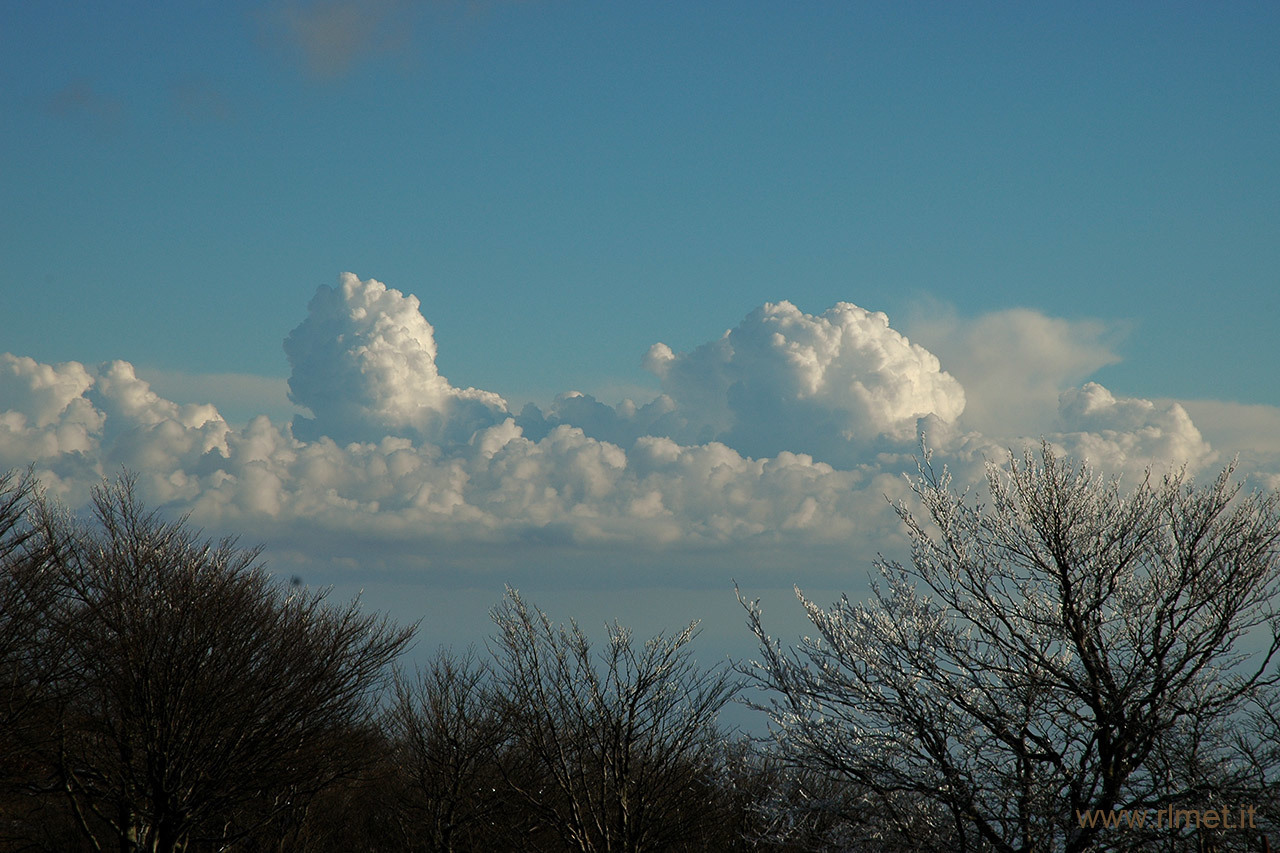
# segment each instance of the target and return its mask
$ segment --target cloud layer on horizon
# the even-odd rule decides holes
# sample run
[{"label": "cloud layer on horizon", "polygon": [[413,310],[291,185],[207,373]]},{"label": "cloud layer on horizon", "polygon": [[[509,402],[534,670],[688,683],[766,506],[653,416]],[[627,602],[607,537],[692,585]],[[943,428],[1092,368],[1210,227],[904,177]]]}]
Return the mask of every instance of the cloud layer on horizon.
[{"label": "cloud layer on horizon", "polygon": [[[727,548],[883,548],[898,535],[886,498],[901,495],[919,429],[962,479],[978,475],[982,462],[1039,435],[1107,470],[1136,471],[1153,462],[1201,468],[1219,461],[1180,404],[1117,397],[1097,383],[1059,389],[1055,407],[1041,412],[1039,433],[993,434],[972,428],[964,388],[932,353],[893,330],[887,317],[844,302],[813,316],[786,302],[763,305],[720,338],[682,354],[655,343],[644,362],[661,380],[663,393],[651,402],[610,405],[570,391],[544,411],[530,405],[516,414],[493,392],[453,386],[437,369],[434,331],[412,295],[345,273],[335,288],[321,287],[286,342],[292,400],[312,413],[284,425],[262,415],[235,429],[210,405],[180,405],[157,395],[127,362],[42,364],[16,355],[0,355],[0,470],[34,463],[49,490],[76,506],[92,485],[124,467],[138,473],[147,500],[210,527],[320,551],[337,536],[396,552],[555,548],[603,554]],[[1071,345],[1069,327],[1047,345],[1060,350]],[[1083,355],[1063,376],[1087,370]],[[1035,325],[1038,316],[1023,315],[1015,323]],[[1044,372],[1033,358],[1026,369]]]}]

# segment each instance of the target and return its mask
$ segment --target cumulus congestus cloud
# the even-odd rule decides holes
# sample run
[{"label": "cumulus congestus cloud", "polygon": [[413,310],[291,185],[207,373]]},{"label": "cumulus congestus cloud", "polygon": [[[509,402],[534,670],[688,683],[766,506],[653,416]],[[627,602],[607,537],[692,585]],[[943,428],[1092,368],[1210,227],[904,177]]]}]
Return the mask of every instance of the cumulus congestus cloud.
[{"label": "cumulus congestus cloud", "polygon": [[683,425],[677,437],[688,441],[721,440],[751,455],[772,456],[784,450],[803,451],[834,464],[851,464],[865,458],[866,450],[886,440],[896,446],[915,442],[920,419],[932,416],[948,424],[956,419],[965,407],[964,391],[954,378],[942,370],[937,357],[892,329],[886,315],[841,302],[817,316],[805,314],[786,300],[759,307],[718,340],[679,355],[664,344],[654,344],[645,358],[645,366],[658,376]]},{"label": "cumulus congestus cloud", "polygon": [[546,414],[525,409],[520,421],[531,433],[562,422],[582,427],[590,435],[626,443],[644,435],[667,437],[691,446],[718,440],[751,457],[771,457],[783,452],[802,452],[835,466],[861,465],[878,450],[910,451],[922,426],[946,429],[966,407],[961,383],[942,370],[937,357],[891,328],[887,315],[842,302],[815,317],[784,301],[761,306],[720,337],[685,353],[675,353],[663,342],[651,346],[643,365],[660,379],[663,395],[641,406],[629,400],[614,408],[577,392],[559,396]]},{"label": "cumulus congestus cloud", "polygon": [[1079,388],[1068,389],[1059,396],[1059,418],[1063,430],[1053,435],[1054,440],[1073,455],[1090,459],[1095,465],[1108,470],[1128,470],[1134,474],[1148,465],[1160,468],[1185,464],[1193,471],[1215,461],[1217,456],[1193,423],[1185,409],[1178,403],[1157,404],[1148,400],[1133,398],[1117,398],[1103,386],[1090,382]]},{"label": "cumulus congestus cloud", "polygon": [[[885,316],[844,303],[812,316],[785,302],[762,306],[718,339],[683,354],[657,343],[645,360],[662,382],[663,394],[648,402],[611,406],[570,391],[545,411],[530,406],[515,416],[496,393],[454,386],[437,370],[435,336],[415,297],[347,273],[335,288],[321,287],[286,342],[292,399],[312,413],[287,425],[262,416],[232,428],[211,405],[180,405],[157,395],[127,362],[47,365],[12,355],[0,356],[0,469],[34,463],[52,492],[79,506],[97,480],[127,467],[138,473],[148,502],[191,514],[197,523],[325,559],[336,542],[346,542],[361,561],[409,555],[524,554],[540,548],[608,556],[732,547],[748,561],[764,546],[873,554],[899,529],[885,499],[902,493],[917,429],[928,424],[931,444],[955,467],[977,466],[1025,438],[961,430],[965,391],[930,352],[894,331]],[[1115,396],[1093,383],[1062,389],[1047,438],[1106,467],[1125,467],[1168,458],[1203,466],[1213,455],[1181,406]]]},{"label": "cumulus congestus cloud", "polygon": [[337,288],[322,286],[309,304],[307,318],[287,336],[283,347],[293,370],[289,382],[291,401],[312,411],[314,418],[295,417],[293,435],[307,441],[325,435],[340,443],[375,441],[390,435],[439,444],[466,442],[478,430],[502,421],[508,412],[500,395],[472,388],[458,389],[437,371],[434,330],[421,313],[419,300],[372,279],[365,281],[350,273],[344,273]]}]

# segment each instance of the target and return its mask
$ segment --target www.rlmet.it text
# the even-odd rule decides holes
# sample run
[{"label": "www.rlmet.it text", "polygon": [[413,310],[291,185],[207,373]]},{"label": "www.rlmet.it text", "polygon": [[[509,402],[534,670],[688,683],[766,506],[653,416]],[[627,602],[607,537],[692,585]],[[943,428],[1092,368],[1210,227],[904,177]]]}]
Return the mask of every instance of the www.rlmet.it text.
[{"label": "www.rlmet.it text", "polygon": [[1129,828],[1133,829],[1150,828],[1160,829],[1165,828],[1175,829],[1180,827],[1238,829],[1255,829],[1255,805],[1234,809],[1224,806],[1213,809],[1176,809],[1172,806],[1157,809],[1076,810],[1080,827]]}]

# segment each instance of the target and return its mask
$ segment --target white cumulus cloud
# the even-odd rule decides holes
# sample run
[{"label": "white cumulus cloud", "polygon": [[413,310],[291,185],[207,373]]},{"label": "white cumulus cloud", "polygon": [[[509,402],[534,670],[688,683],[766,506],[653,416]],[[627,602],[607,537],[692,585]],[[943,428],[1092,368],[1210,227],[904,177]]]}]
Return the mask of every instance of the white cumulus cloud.
[{"label": "white cumulus cloud", "polygon": [[309,440],[325,435],[340,443],[376,440],[389,434],[438,443],[466,441],[478,429],[505,419],[507,406],[499,395],[471,388],[458,389],[437,371],[434,330],[421,313],[418,299],[371,279],[362,281],[352,273],[343,273],[338,288],[321,287],[309,305],[307,319],[290,333],[283,344],[293,371],[289,380],[290,400],[312,411],[314,418],[295,417],[294,434]]},{"label": "white cumulus cloud", "polygon": [[[0,355],[0,469],[34,464],[52,492],[77,506],[95,483],[125,467],[137,473],[147,501],[170,512],[190,512],[196,523],[313,560],[427,566],[516,565],[539,553],[604,567],[666,562],[659,554],[698,554],[686,563],[740,574],[769,569],[769,561],[822,557],[823,565],[847,567],[899,540],[900,528],[885,498],[902,495],[918,428],[928,425],[931,444],[956,471],[977,476],[982,462],[1037,436],[992,436],[955,427],[965,406],[965,392],[932,354],[891,328],[886,317],[843,302],[817,316],[784,302],[763,306],[718,340],[680,355],[657,343],[646,358],[664,392],[649,403],[608,406],[582,393],[563,393],[545,412],[531,405],[515,416],[496,393],[454,386],[437,370],[434,332],[413,296],[346,273],[336,288],[322,287],[286,343],[292,400],[312,412],[289,423],[259,416],[232,427],[212,404],[174,402],[161,395],[126,362],[48,365],[12,355]],[[1045,437],[1105,470],[1124,470],[1172,460],[1202,467],[1215,457],[1181,405],[1117,397],[1097,383],[1060,391]]]},{"label": "white cumulus cloud", "polygon": [[1213,450],[1203,438],[1184,408],[1176,402],[1159,405],[1141,398],[1116,398],[1106,387],[1090,382],[1077,389],[1069,389],[1060,396],[1059,417],[1062,430],[1051,438],[1072,455],[1087,459],[1101,470],[1139,472],[1147,467],[1160,468],[1185,465],[1193,472],[1216,460]]},{"label": "white cumulus cloud", "polygon": [[83,501],[91,484],[124,468],[137,472],[157,501],[194,496],[200,486],[194,474],[202,468],[209,453],[224,450],[228,427],[213,406],[205,404],[180,405],[157,396],[126,361],[113,361],[92,369],[73,361],[51,367],[3,353],[0,362],[0,468],[22,467],[35,462],[47,487],[70,501]]},{"label": "white cumulus cloud", "polygon": [[[685,353],[675,353],[665,343],[654,344],[645,356],[644,366],[659,378],[663,394],[641,407],[628,400],[614,409],[578,392],[560,396],[545,414],[547,422],[579,425],[589,434],[627,443],[642,435],[665,436],[685,444],[724,443],[751,457],[771,457],[785,451],[802,452],[829,464],[854,465],[876,449],[902,450],[912,445],[923,420],[944,425],[953,422],[965,407],[964,391],[956,380],[941,369],[937,358],[890,327],[887,315],[842,302],[815,317],[784,301],[762,305],[720,338]],[[539,429],[538,412],[525,411],[520,422],[532,430]]]},{"label": "white cumulus cloud", "polygon": [[655,344],[646,356],[645,366],[657,375],[685,425],[681,439],[723,441],[751,455],[771,456],[786,449],[804,451],[829,462],[848,463],[882,438],[897,443],[914,441],[919,419],[931,415],[950,423],[964,410],[965,398],[959,382],[942,370],[937,357],[891,328],[886,315],[841,302],[817,316],[804,313],[787,301],[764,304],[718,340],[678,355],[664,344]]},{"label": "white cumulus cloud", "polygon": [[39,364],[32,359],[4,353],[0,355],[0,457],[0,466],[24,465],[36,459],[68,453],[82,453],[91,449],[93,442],[91,436],[101,429],[104,418],[82,395],[94,383],[91,374],[78,362],[68,362],[56,365]]}]

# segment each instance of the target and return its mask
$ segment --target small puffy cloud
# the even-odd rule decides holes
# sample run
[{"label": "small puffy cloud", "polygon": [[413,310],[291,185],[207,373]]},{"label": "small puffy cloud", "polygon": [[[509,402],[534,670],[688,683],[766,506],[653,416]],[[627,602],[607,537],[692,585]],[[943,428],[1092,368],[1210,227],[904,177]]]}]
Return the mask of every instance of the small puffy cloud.
[{"label": "small puffy cloud", "polygon": [[152,426],[167,421],[173,421],[184,428],[197,429],[210,422],[222,423],[222,419],[215,407],[206,403],[181,405],[161,397],[151,389],[150,384],[137,376],[132,364],[119,360],[106,363],[98,369],[89,399],[101,410],[111,426],[117,427],[123,424]]},{"label": "small puffy cloud", "polygon": [[279,38],[299,56],[308,71],[316,77],[325,78],[342,76],[367,57],[400,49],[403,45],[406,30],[410,22],[405,15],[410,5],[398,0],[288,0],[274,4],[263,19],[268,38]]},{"label": "small puffy cloud", "polygon": [[87,121],[91,125],[101,130],[111,130],[115,128],[124,114],[124,105],[119,99],[101,92],[88,79],[77,79],[49,95],[45,102],[47,110],[56,116]]},{"label": "small puffy cloud", "polygon": [[228,426],[215,408],[208,404],[178,404],[158,396],[144,380],[137,378],[132,364],[115,360],[99,367],[94,384],[85,396],[103,416],[103,426],[97,436],[98,459],[108,465],[100,466],[105,474],[123,467],[139,474],[150,486],[150,493],[160,502],[189,499],[200,487],[197,474],[204,460],[225,450]]},{"label": "small puffy cloud", "polygon": [[1096,320],[1053,318],[1033,309],[1015,308],[989,313],[973,319],[960,318],[951,308],[936,305],[913,318],[909,324],[914,337],[928,346],[963,384],[967,403],[961,424],[985,434],[1004,437],[1037,436],[1051,427],[1060,392],[1080,384],[1097,370],[1120,360],[1114,347],[1123,333],[1122,325]]},{"label": "small puffy cloud", "polygon": [[1101,470],[1138,472],[1149,466],[1155,468],[1187,466],[1192,472],[1213,461],[1216,455],[1201,435],[1184,408],[1178,403],[1157,404],[1141,398],[1117,398],[1103,386],[1091,382],[1078,389],[1069,389],[1060,395],[1059,418],[1062,431],[1049,437],[1072,455],[1087,459]]},{"label": "small puffy cloud", "polygon": [[419,300],[372,279],[365,281],[350,273],[344,273],[337,288],[321,287],[309,305],[307,319],[289,334],[283,345],[293,371],[289,380],[290,400],[312,411],[314,418],[295,417],[294,434],[307,441],[325,435],[340,443],[377,440],[389,435],[436,443],[466,442],[476,430],[502,421],[508,415],[504,400],[493,392],[455,388],[437,371],[434,330],[421,313]]}]

